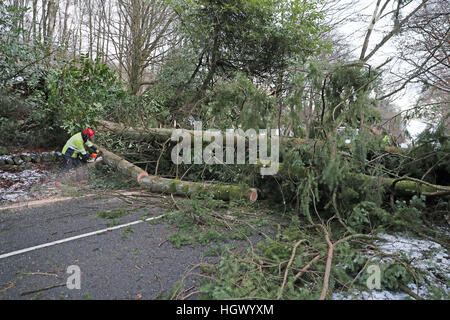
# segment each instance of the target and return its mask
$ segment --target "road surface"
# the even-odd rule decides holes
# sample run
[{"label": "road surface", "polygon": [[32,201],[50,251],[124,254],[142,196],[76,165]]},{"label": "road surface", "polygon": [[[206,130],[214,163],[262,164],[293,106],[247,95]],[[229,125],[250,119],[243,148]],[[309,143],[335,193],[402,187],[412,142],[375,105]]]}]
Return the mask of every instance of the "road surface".
[{"label": "road surface", "polygon": [[[96,195],[37,204],[33,206],[24,206],[0,211],[0,299],[155,299],[169,291],[192,266],[206,260],[203,256],[206,247],[195,247],[187,246],[176,249],[165,237],[173,231],[164,220],[144,221],[168,213],[166,207],[159,197],[149,198],[145,207],[131,206],[120,197],[108,195]],[[69,289],[66,285],[68,279],[74,274],[70,266],[80,269],[79,288]],[[115,219],[106,219],[98,216],[100,212],[123,212],[129,210],[126,215]],[[199,285],[198,279],[187,278],[186,287],[195,287]],[[110,231],[100,232],[113,225],[118,229]],[[66,242],[58,243],[59,239]],[[96,230],[101,233],[93,234]],[[131,222],[135,223],[127,226]]]}]

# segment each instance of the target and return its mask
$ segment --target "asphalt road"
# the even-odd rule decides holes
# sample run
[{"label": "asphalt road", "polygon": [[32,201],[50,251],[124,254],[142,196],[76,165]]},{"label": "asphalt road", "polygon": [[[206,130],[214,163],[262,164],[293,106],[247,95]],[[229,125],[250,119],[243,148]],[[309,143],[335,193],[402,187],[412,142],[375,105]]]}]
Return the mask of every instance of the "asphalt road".
[{"label": "asphalt road", "polygon": [[[0,300],[21,299],[156,299],[159,295],[167,293],[182,276],[194,265],[204,261],[203,252],[208,248],[186,246],[178,249],[166,240],[166,236],[173,231],[163,219],[157,223],[143,222],[135,225],[29,251],[11,256],[0,258]],[[98,217],[99,212],[119,208],[130,209],[129,205],[118,198],[101,196],[92,196],[56,202],[29,208],[25,207],[0,212],[0,256],[20,250],[88,233],[110,227],[113,221],[117,224],[123,224],[134,221],[142,221],[144,217],[155,217],[167,212],[158,198],[151,199],[146,207],[138,208],[124,216],[113,220]],[[70,289],[65,285],[72,273],[67,273],[69,266],[77,266],[81,272],[80,277],[80,289]],[[186,287],[195,287],[199,285],[198,280],[190,276],[186,281]]]}]

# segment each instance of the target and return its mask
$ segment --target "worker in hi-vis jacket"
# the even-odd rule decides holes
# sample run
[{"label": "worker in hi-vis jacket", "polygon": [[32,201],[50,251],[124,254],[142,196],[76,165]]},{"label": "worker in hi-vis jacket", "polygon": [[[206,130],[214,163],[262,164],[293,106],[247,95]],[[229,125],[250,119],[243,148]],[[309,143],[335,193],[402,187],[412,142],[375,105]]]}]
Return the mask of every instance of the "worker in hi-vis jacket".
[{"label": "worker in hi-vis jacket", "polygon": [[91,159],[91,153],[98,155],[100,152],[97,147],[95,147],[93,143],[94,139],[94,131],[89,128],[77,133],[70,138],[66,143],[62,150],[64,164],[64,168],[69,169],[80,166],[84,162],[86,162]]}]

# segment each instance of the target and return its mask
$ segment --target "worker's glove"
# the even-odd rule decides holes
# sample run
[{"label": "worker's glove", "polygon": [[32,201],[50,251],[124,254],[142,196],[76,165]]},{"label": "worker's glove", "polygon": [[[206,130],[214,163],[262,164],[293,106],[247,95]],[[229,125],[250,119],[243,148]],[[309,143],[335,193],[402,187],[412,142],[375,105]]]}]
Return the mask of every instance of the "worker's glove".
[{"label": "worker's glove", "polygon": [[88,162],[89,158],[90,160],[90,155],[86,153],[87,154],[82,155],[82,161],[87,162]]}]

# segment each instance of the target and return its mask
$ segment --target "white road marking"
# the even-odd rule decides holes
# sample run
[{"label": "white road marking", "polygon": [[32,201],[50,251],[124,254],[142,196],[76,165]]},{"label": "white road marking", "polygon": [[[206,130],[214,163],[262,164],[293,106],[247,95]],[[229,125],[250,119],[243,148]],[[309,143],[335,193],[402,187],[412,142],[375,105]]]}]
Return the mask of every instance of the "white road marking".
[{"label": "white road marking", "polygon": [[12,256],[24,253],[51,246],[83,238],[118,229],[145,222],[158,219],[166,215],[167,214],[163,214],[158,216],[145,219],[146,220],[139,220],[124,224],[104,229],[96,231],[75,236],[47,243],[36,246],[23,249],[0,255],[0,259],[3,259]]}]

